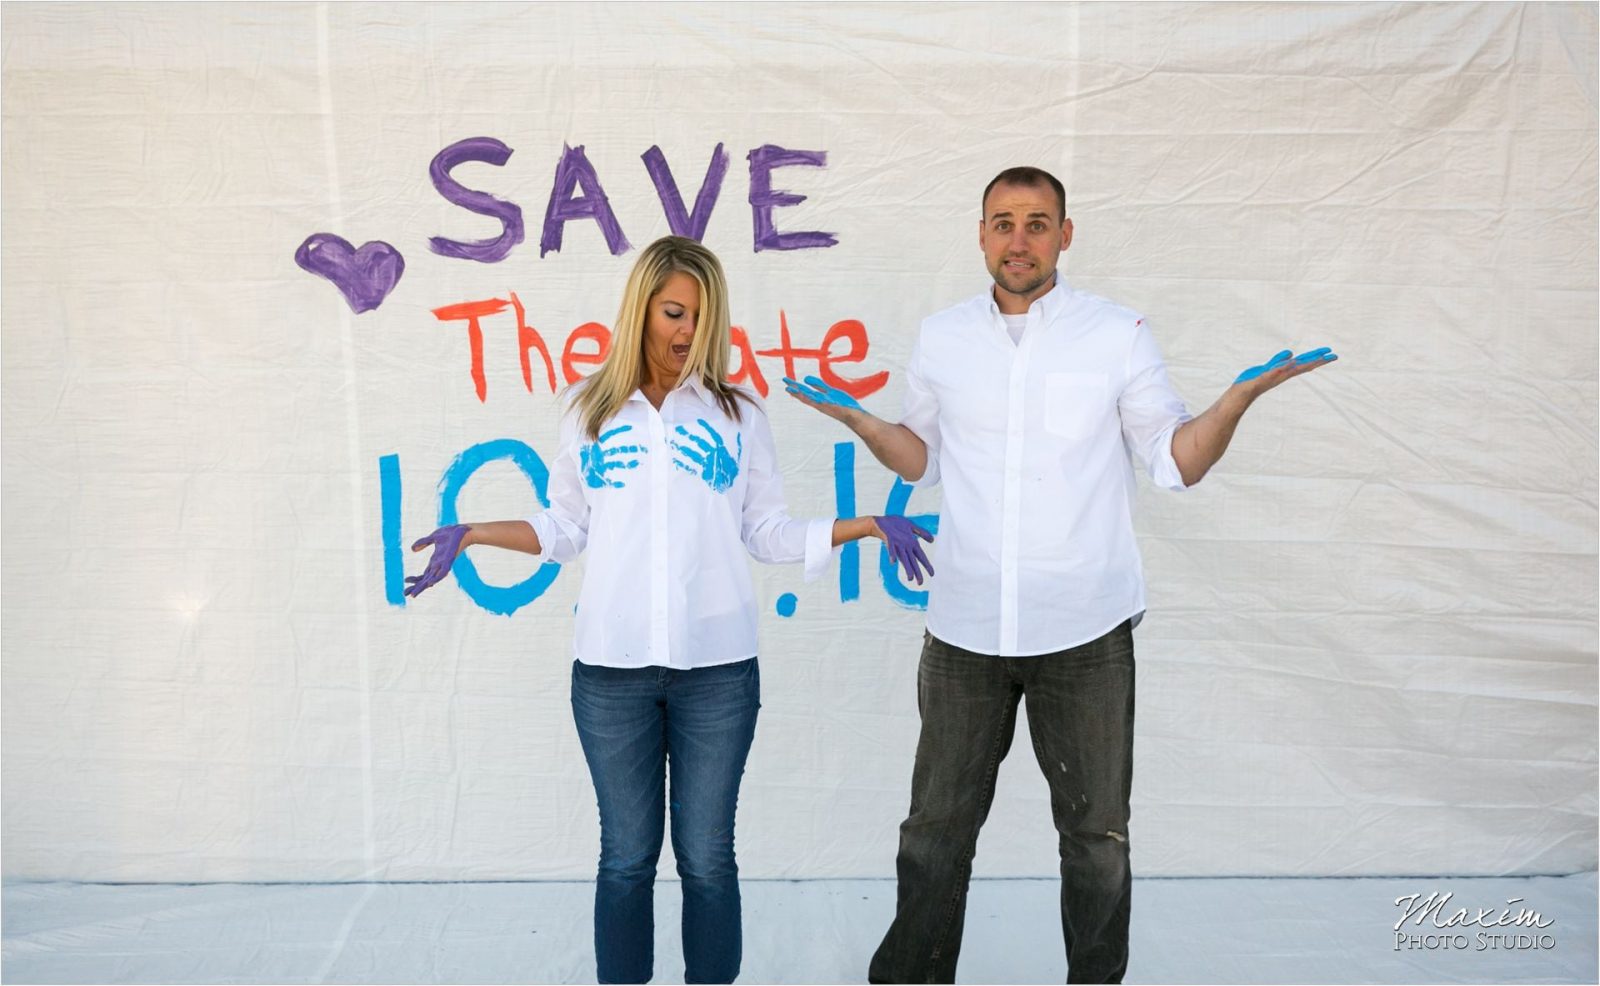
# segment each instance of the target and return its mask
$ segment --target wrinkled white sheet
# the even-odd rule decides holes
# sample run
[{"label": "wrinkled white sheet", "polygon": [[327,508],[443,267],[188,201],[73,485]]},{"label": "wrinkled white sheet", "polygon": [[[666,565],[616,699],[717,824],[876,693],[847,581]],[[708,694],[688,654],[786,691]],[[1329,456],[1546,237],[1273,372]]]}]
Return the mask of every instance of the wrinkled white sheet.
[{"label": "wrinkled white sheet", "polygon": [[[1264,397],[1211,477],[1182,496],[1145,491],[1137,515],[1151,605],[1140,631],[1133,843],[1140,875],[1534,874],[1585,871],[1596,865],[1596,8],[1591,4],[800,4],[741,5],[17,4],[4,6],[0,410],[3,415],[3,872],[7,878],[118,881],[584,879],[597,853],[593,794],[569,716],[566,669],[580,561],[508,618],[449,581],[415,602],[390,601],[411,541],[437,524],[451,463],[487,442],[552,453],[556,407],[537,348],[524,383],[513,296],[563,378],[563,347],[583,322],[608,323],[636,250],[670,228],[642,157],[658,146],[689,212],[718,144],[730,162],[703,236],[724,260],[752,350],[817,349],[832,326],[856,319],[870,348],[833,368],[850,379],[888,374],[865,405],[894,418],[918,319],[986,286],[973,229],[982,187],[1003,166],[1034,161],[1066,180],[1077,235],[1062,264],[1072,282],[1144,313],[1192,410],[1205,409],[1240,370],[1285,347],[1336,346],[1342,361]],[[909,794],[921,614],[890,599],[873,552],[808,586],[797,568],[759,568],[764,706],[740,808],[740,855],[751,878],[886,877]],[[847,432],[782,395],[783,355],[754,357],[767,385],[789,500],[796,515],[884,511],[891,478]],[[1043,784],[1023,739],[1008,761],[978,859],[979,876],[1048,876],[1056,843]],[[457,165],[453,179],[521,208],[526,239],[494,264],[436,255],[428,241],[494,239],[502,224],[446,202],[428,176],[440,150],[475,136],[503,141],[510,159]],[[407,267],[380,307],[361,314],[293,257],[315,233],[392,244]],[[580,146],[633,249],[613,257],[595,221],[569,220],[559,249],[541,249],[558,161]],[[763,213],[750,154],[766,146],[827,154],[826,165],[775,168],[770,187],[806,198],[769,210],[776,233],[830,232],[837,246],[756,250]],[[462,485],[460,516],[518,517],[537,507],[528,477],[496,459]],[[467,321],[434,310],[497,298],[506,307],[481,319],[481,400]],[[522,558],[475,555],[483,582],[502,588],[532,575]],[[938,492],[916,494],[908,510],[937,512]]]}]

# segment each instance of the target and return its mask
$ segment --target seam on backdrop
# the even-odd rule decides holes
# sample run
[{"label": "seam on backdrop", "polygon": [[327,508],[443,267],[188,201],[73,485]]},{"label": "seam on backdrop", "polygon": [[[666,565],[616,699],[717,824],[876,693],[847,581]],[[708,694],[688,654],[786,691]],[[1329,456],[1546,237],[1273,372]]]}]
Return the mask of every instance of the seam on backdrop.
[{"label": "seam on backdrop", "polygon": [[[356,385],[353,314],[346,306],[339,306],[341,353],[345,381],[347,445],[351,484],[353,582],[356,589],[356,648],[359,678],[359,710],[362,756],[363,841],[363,879],[369,881],[364,892],[351,906],[328,953],[313,978],[313,982],[324,983],[342,953],[357,918],[375,891],[370,881],[376,872],[372,766],[371,704],[367,607],[369,599],[366,572],[366,542],[359,522],[365,502],[360,464],[360,431],[359,392]],[[344,218],[341,201],[331,76],[329,7],[325,0],[316,7],[316,34],[319,90],[325,154],[329,178],[329,219],[331,227],[344,236]]]},{"label": "seam on backdrop", "polygon": [[1058,167],[1063,171],[1055,176],[1062,182],[1068,201],[1062,204],[1067,207],[1067,216],[1071,216],[1070,201],[1076,194],[1074,184],[1077,142],[1077,112],[1080,100],[1077,94],[1081,94],[1080,25],[1080,5],[1072,4],[1069,8],[1069,19],[1063,44],[1067,76],[1065,91],[1074,95],[1065,101],[1064,111],[1065,117],[1062,132],[1065,136],[1066,151]]}]

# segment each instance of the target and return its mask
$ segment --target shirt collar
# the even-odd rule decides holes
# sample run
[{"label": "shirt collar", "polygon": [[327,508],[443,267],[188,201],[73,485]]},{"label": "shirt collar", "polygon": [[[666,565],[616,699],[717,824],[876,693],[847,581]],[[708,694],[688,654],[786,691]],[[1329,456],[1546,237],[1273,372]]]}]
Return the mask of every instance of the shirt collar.
[{"label": "shirt collar", "polygon": [[[700,377],[696,376],[690,378],[687,382],[674,389],[688,389],[699,397],[705,404],[714,406],[716,402],[710,390],[704,383]],[[628,399],[642,401],[647,400],[641,388],[637,388]]]},{"label": "shirt collar", "polygon": [[[1050,291],[1033,302],[1029,310],[1038,307],[1042,321],[1048,321],[1064,308],[1070,289],[1059,271],[1055,275],[1055,281]],[[984,294],[990,314],[998,318],[1001,314],[994,296],[994,286],[992,282]]]},{"label": "shirt collar", "polygon": [[704,403],[711,405],[715,403],[714,398],[710,390],[699,376],[693,376],[686,384],[687,387],[699,396]]}]

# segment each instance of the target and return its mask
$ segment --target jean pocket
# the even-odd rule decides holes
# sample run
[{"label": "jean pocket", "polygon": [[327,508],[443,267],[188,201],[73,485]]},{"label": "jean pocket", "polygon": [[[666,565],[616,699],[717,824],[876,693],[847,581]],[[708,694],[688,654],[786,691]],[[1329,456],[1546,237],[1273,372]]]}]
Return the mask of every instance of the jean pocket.
[{"label": "jean pocket", "polygon": [[1045,378],[1045,404],[1044,425],[1049,434],[1068,439],[1081,439],[1093,433],[1100,419],[1104,415],[1108,401],[1108,379],[1103,373],[1068,372],[1047,374]]}]

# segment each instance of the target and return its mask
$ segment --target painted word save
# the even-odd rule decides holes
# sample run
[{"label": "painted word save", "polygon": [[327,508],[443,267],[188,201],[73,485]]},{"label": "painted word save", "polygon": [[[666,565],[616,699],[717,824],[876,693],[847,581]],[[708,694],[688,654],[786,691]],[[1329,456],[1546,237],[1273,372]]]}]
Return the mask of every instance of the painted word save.
[{"label": "painted word save", "polygon": [[[485,263],[502,262],[526,237],[521,206],[465,185],[452,176],[453,169],[470,161],[504,167],[514,150],[494,137],[471,137],[448,145],[433,158],[428,172],[435,189],[451,204],[498,221],[502,230],[494,237],[469,241],[433,236],[428,249],[441,256]],[[300,267],[333,283],[356,314],[376,309],[397,285],[407,266],[401,251],[378,239],[356,247],[335,233],[315,233],[303,240],[294,257]],[[593,221],[612,255],[619,256],[632,248],[584,146],[563,145],[544,212],[539,241],[540,256],[561,250],[567,222]],[[773,187],[773,173],[782,167],[826,167],[827,151],[797,150],[766,144],[748,151],[749,181],[747,199],[752,215],[752,247],[755,252],[826,248],[838,244],[836,234],[820,231],[779,231],[774,211],[806,201],[806,196]],[[692,206],[688,206],[662,150],[654,144],[640,156],[673,234],[701,240],[718,200],[730,157],[719,142],[712,152]]]}]

